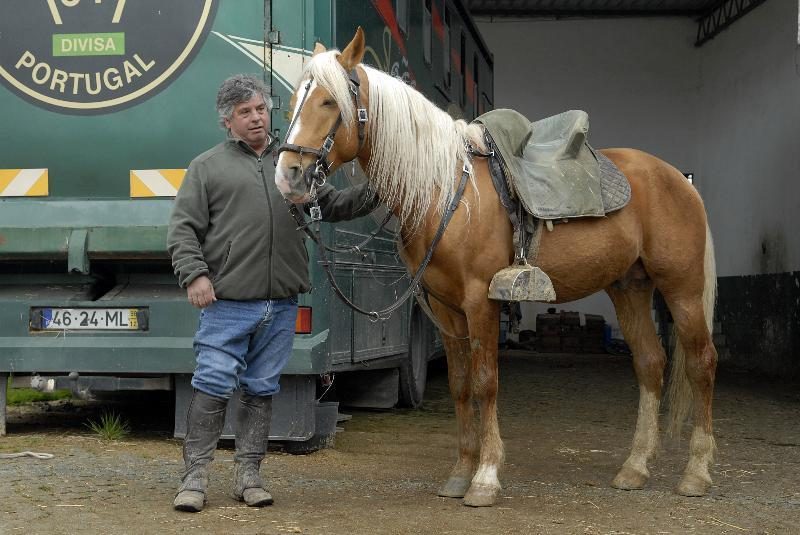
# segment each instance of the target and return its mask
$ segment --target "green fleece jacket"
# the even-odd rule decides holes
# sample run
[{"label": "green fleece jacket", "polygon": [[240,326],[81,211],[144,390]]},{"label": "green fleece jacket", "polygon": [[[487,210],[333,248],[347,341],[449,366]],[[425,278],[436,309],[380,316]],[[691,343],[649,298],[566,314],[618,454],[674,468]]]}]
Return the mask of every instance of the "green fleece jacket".
[{"label": "green fleece jacket", "polygon": [[[200,275],[210,276],[217,299],[241,300],[285,298],[309,291],[308,255],[304,242],[304,233],[299,230],[274,182],[274,169],[270,153],[276,146],[275,141],[259,156],[243,141],[229,139],[197,157],[190,164],[175,200],[167,236],[167,246],[180,286],[185,287]],[[379,201],[364,184],[339,191],[327,184],[317,192],[324,220],[332,222],[366,215],[376,207]]]}]

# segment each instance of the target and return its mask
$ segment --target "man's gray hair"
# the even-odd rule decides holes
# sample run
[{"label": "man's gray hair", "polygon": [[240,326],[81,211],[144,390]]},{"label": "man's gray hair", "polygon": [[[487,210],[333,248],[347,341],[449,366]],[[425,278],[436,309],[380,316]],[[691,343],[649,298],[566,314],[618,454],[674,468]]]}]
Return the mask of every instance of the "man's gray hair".
[{"label": "man's gray hair", "polygon": [[258,94],[262,95],[266,104],[268,112],[272,109],[271,97],[270,99],[271,88],[265,84],[258,78],[252,75],[243,74],[239,74],[226,79],[222,84],[218,92],[216,102],[216,109],[218,113],[220,125],[225,129],[225,119],[230,119],[232,115],[234,107],[238,104],[248,101]]}]

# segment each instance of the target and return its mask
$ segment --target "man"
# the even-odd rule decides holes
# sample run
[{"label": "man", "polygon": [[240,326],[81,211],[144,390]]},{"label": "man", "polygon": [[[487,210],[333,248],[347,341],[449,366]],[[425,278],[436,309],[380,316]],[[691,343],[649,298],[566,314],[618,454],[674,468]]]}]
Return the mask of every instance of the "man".
[{"label": "man", "polygon": [[[194,342],[197,365],[192,378],[193,396],[189,407],[183,453],[186,468],[173,506],[179,510],[198,512],[205,506],[208,471],[223,425],[228,400],[236,389],[242,390],[237,408],[234,497],[250,506],[268,506],[274,501],[260,477],[260,465],[266,453],[270,425],[272,396],[278,392],[280,374],[291,353],[297,309],[297,294],[309,291],[308,258],[302,236],[274,182],[274,169],[268,156],[278,143],[269,135],[269,90],[257,77],[238,75],[225,80],[218,92],[216,106],[222,126],[227,130],[228,139],[192,160],[176,198],[166,241],[180,285],[186,289],[189,302],[202,311]],[[318,191],[324,219],[331,221],[354,218],[370,212],[378,202],[365,185],[338,191],[327,185]]]}]

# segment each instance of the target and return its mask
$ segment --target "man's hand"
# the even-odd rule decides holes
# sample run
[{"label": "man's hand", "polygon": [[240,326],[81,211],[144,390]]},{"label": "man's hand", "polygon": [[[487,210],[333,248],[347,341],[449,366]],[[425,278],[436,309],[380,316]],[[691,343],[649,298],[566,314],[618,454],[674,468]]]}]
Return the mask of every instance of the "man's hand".
[{"label": "man's hand", "polygon": [[201,275],[192,281],[187,288],[187,294],[189,302],[194,306],[201,309],[206,307],[217,300],[211,281],[207,276]]}]

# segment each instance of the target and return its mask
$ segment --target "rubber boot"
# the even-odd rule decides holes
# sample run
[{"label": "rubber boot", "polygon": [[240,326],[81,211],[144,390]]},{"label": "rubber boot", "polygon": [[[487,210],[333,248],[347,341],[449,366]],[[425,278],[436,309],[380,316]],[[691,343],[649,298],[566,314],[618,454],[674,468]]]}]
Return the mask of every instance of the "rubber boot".
[{"label": "rubber boot", "polygon": [[185,470],[180,487],[174,501],[174,508],[181,511],[196,512],[203,510],[206,499],[206,491],[208,484],[208,465],[213,459],[215,450],[224,425],[226,408],[228,400],[208,395],[195,389],[187,414],[187,428],[183,446],[183,454],[185,465]]},{"label": "rubber boot", "polygon": [[267,452],[268,441],[272,408],[272,396],[253,396],[242,393],[237,409],[237,427],[235,445],[236,450],[234,458],[235,465],[234,486],[234,497],[252,507],[261,507],[270,505],[274,502],[271,494],[266,490],[260,475],[260,466]]}]

